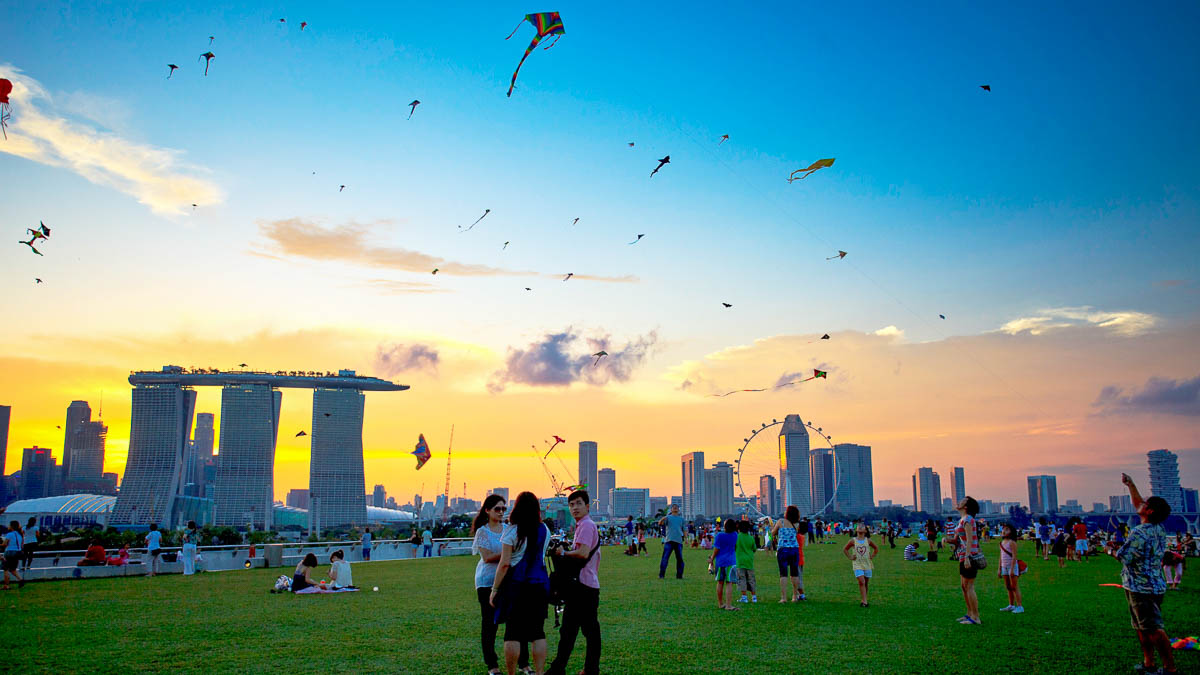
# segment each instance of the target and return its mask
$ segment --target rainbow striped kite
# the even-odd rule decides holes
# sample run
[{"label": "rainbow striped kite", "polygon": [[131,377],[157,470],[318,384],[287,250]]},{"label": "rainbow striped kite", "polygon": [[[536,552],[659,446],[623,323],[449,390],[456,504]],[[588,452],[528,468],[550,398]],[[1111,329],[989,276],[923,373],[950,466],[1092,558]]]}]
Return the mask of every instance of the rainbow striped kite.
[{"label": "rainbow striped kite", "polygon": [[511,38],[526,20],[537,28],[537,34],[530,43],[512,76],[507,96],[511,96],[519,71],[525,60],[543,38],[549,35],[555,35],[554,39],[545,49],[552,47],[565,32],[564,25],[558,12],[546,12],[526,15],[522,21],[506,39]]}]

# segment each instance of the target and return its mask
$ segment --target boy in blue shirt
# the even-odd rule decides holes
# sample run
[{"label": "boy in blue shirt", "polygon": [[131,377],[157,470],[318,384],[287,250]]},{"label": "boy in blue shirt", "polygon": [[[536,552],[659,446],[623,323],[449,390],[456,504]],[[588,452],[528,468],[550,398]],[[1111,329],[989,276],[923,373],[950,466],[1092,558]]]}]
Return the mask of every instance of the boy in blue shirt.
[{"label": "boy in blue shirt", "polygon": [[[717,592],[718,608],[728,610],[735,610],[740,609],[733,606],[734,587],[737,583],[738,576],[736,566],[737,530],[737,523],[732,520],[726,520],[724,524],[724,531],[716,536],[712,553],[709,560],[710,565],[714,565],[717,583]],[[730,587],[726,594],[726,585]]]}]

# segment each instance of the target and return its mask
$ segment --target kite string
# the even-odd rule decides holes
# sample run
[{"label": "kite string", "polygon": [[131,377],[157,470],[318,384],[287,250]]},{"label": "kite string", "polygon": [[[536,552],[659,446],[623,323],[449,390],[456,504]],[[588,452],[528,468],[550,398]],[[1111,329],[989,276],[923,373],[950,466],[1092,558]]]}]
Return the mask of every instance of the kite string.
[{"label": "kite string", "polygon": [[[915,311],[885,287],[852,262],[846,262],[849,266],[883,293],[933,332],[938,334],[949,347],[964,355],[983,371],[1031,406],[1034,410],[1038,410],[1037,405],[998,374],[994,372],[970,353],[953,344],[945,335],[940,333],[923,315]],[[744,176],[730,165],[718,154],[704,144],[692,132],[684,131],[685,136],[729,171],[765,198],[786,218],[799,226],[812,237],[831,249],[835,246],[818,234],[805,223],[785,209],[772,195]]]},{"label": "kite string", "polygon": [[514,29],[511,34],[504,39],[509,40],[521,27],[525,23],[526,19],[522,19]]},{"label": "kite string", "polygon": [[543,50],[547,50],[556,45],[559,40],[562,36],[561,32],[560,34],[555,34],[554,38],[549,45],[543,48]]}]

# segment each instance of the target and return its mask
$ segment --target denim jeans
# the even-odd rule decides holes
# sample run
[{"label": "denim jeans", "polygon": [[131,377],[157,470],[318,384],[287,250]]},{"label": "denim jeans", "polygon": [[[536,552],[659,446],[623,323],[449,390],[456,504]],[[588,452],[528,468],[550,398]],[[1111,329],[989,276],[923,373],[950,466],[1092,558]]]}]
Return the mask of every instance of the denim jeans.
[{"label": "denim jeans", "polygon": [[663,552],[660,564],[660,570],[659,577],[663,579],[667,567],[668,561],[672,551],[674,552],[676,559],[676,578],[683,579],[684,562],[682,558],[682,544],[679,542],[669,542],[663,541]]}]

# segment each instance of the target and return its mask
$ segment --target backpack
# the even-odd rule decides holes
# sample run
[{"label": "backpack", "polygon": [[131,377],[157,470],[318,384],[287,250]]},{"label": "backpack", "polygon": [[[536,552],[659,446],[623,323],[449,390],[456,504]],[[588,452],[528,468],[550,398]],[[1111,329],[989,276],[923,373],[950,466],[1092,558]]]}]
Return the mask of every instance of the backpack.
[{"label": "backpack", "polygon": [[579,583],[579,577],[583,568],[587,566],[598,550],[600,545],[599,540],[586,559],[581,561],[579,559],[566,556],[550,556],[551,563],[550,582],[550,603],[556,607],[563,605],[570,599]]}]

